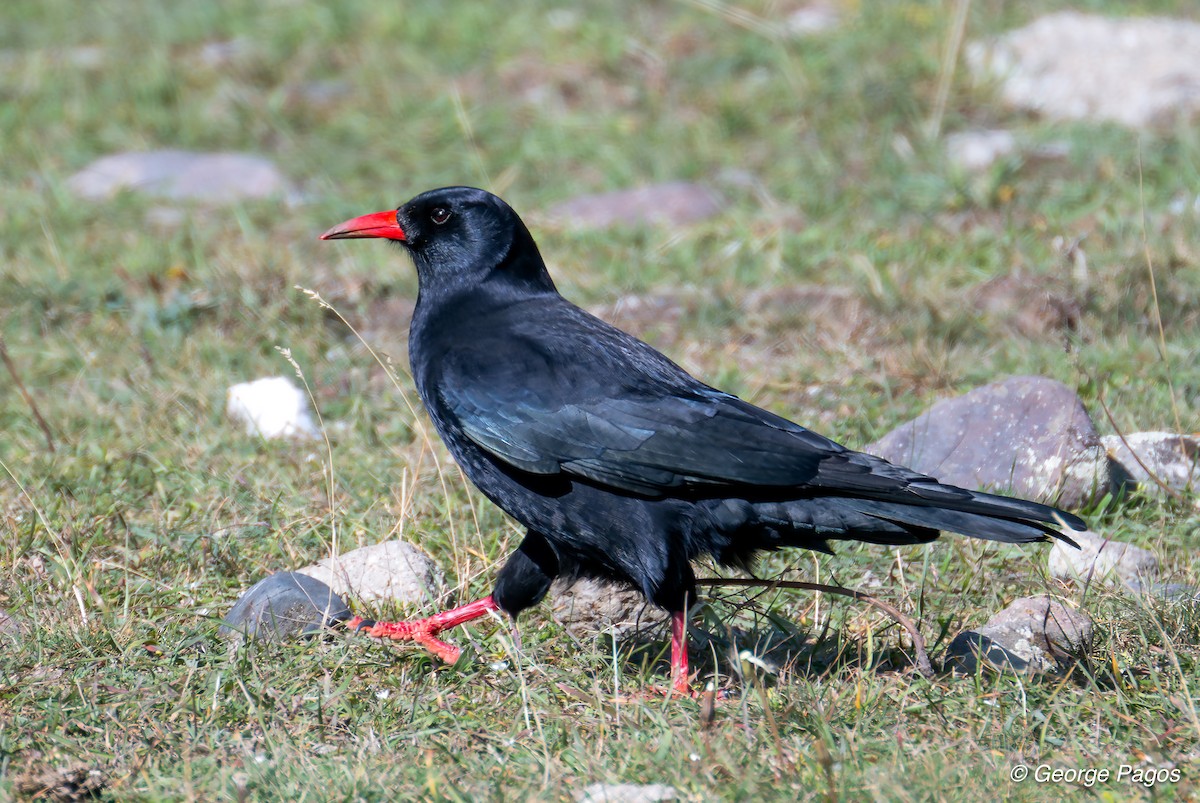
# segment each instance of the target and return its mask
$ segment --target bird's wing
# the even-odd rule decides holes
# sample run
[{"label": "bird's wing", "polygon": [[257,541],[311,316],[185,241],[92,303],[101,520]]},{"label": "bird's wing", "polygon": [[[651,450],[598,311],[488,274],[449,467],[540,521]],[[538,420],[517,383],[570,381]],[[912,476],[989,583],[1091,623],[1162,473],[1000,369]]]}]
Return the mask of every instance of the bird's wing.
[{"label": "bird's wing", "polygon": [[481,357],[475,349],[461,350],[440,367],[437,393],[444,408],[471,441],[515,468],[538,474],[569,473],[618,490],[659,497],[688,487],[697,489],[742,486],[755,494],[814,485],[868,493],[901,489],[914,474],[871,457],[847,450],[835,442],[733,396],[701,384],[655,353],[662,363],[643,364],[635,353],[622,370],[586,359],[560,359],[509,343],[503,352]]}]

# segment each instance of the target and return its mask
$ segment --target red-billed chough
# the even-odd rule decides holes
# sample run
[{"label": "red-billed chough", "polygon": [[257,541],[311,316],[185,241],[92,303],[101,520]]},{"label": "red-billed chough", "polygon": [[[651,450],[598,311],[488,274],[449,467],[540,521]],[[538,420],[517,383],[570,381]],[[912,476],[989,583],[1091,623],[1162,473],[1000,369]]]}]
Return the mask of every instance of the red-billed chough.
[{"label": "red-billed chough", "polygon": [[952,487],[883,459],[856,451],[699,381],[645,343],[584,311],[558,294],[529,230],[504,200],[479,189],[456,187],[427,191],[397,209],[354,218],[327,231],[321,239],[384,238],[400,242],[418,269],[419,291],[410,331],[409,356],[416,387],[436,429],[472,483],[528,531],[501,571],[489,598],[422,620],[397,623],[351,621],[370,635],[418,642],[447,662],[455,662],[460,650],[436,638],[441,631],[499,609],[513,616],[541,600],[555,578],[593,577],[626,583],[672,614],[672,664],[675,689],[687,694],[686,612],[697,591],[691,561],[707,554],[727,565],[747,566],[757,551],[793,547],[828,551],[828,540],[846,539],[893,545],[929,542],[945,530],[994,541],[1024,543],[1056,538],[1073,543],[1059,528],[1087,529],[1082,519],[1047,505]]}]

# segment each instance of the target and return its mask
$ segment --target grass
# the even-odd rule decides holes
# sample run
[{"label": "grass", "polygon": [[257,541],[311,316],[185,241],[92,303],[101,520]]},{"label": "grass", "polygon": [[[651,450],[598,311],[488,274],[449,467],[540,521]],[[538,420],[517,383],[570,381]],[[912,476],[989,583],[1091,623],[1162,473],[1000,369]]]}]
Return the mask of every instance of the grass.
[{"label": "grass", "polygon": [[[449,572],[459,601],[483,594],[520,532],[465,484],[419,415],[406,377],[394,389],[357,339],[295,286],[319,291],[382,353],[405,365],[403,311],[416,279],[390,249],[315,242],[328,225],[451,182],[490,186],[528,216],[563,292],[588,306],[609,308],[625,296],[664,297],[678,314],[621,320],[710,381],[854,445],[863,445],[943,397],[1013,374],[1044,373],[1077,388],[1104,432],[1103,399],[1121,430],[1196,429],[1200,216],[1188,210],[1200,184],[1200,132],[1185,123],[1141,135],[1110,126],[1054,124],[1002,108],[993,89],[954,74],[941,128],[1006,127],[1071,149],[1059,162],[1006,161],[980,177],[956,173],[922,132],[934,108],[953,3],[846,2],[843,26],[811,39],[784,38],[763,27],[796,4],[646,3],[421,5],[292,2],[11,1],[0,30],[0,337],[54,436],[52,451],[22,397],[7,380],[0,396],[0,605],[27,624],[24,634],[0,636],[0,796],[15,795],[40,773],[95,770],[109,799],[567,799],[592,782],[667,783],[685,799],[1057,799],[1065,795],[1184,800],[1196,794],[1199,740],[1196,608],[1051,582],[1041,552],[949,539],[926,548],[843,547],[837,556],[773,555],[762,568],[803,580],[882,578],[874,592],[916,617],[937,658],[954,634],[1031,592],[1083,602],[1101,632],[1089,659],[1067,679],[921,677],[907,666],[902,631],[867,606],[799,593],[714,592],[698,629],[735,689],[709,724],[692,703],[622,700],[622,693],[664,679],[661,653],[572,637],[539,608],[521,622],[521,649],[494,623],[453,634],[477,659],[448,669],[413,651],[345,639],[227,649],[215,636],[220,619],[241,591],[266,574],[398,534],[420,544]],[[183,208],[178,226],[153,222],[164,202],[129,194],[99,204],[70,197],[66,177],[111,151],[169,147],[257,152],[275,160],[296,185],[302,202]],[[720,218],[683,230],[570,231],[551,227],[542,210],[581,193],[680,178],[716,181],[729,203]],[[291,350],[329,427],[331,462],[321,448],[255,441],[223,419],[224,389],[235,382],[293,371],[277,347]],[[1147,499],[1086,511],[1098,532],[1155,550],[1172,582],[1199,584],[1196,507]],[[1016,271],[1078,305],[1078,327],[1030,334],[968,302],[987,280]],[[1016,763],[1072,768],[1177,765],[1182,780],[1166,785],[1009,782]],[[1003,31],[1064,3],[972,4],[967,38]],[[810,284],[840,289],[855,314],[746,303]],[[776,674],[726,659],[727,650],[776,634]],[[1195,15],[1187,3],[1155,2],[1140,11]],[[1087,253],[1088,277],[1081,282],[1064,242]],[[1097,1],[1082,7],[1122,12],[1124,5]]]}]

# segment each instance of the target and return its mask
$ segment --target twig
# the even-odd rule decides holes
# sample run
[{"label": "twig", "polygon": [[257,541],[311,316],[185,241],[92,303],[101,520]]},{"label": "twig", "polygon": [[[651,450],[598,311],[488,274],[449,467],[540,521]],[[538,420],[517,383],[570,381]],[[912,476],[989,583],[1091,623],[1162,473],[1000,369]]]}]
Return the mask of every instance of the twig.
[{"label": "twig", "polygon": [[0,335],[0,357],[3,361],[22,397],[30,409],[35,420],[44,435],[49,451],[54,454],[56,448],[50,428],[40,412],[34,400],[18,375],[16,367],[9,354],[3,335]]},{"label": "twig", "polygon": [[763,580],[751,578],[705,578],[697,581],[698,585],[750,587],[761,586],[822,592],[849,597],[868,604],[889,615],[907,631],[913,643],[914,658],[917,669],[925,678],[933,678],[935,673],[926,648],[925,640],[911,619],[891,604],[863,592],[839,586],[801,581],[771,580]]},{"label": "twig", "polygon": [[933,112],[927,124],[927,133],[931,139],[936,139],[940,135],[951,85],[955,72],[965,33],[970,0],[957,0],[944,59],[939,77]]},{"label": "twig", "polygon": [[1109,422],[1125,447],[1130,453],[1138,464],[1151,480],[1170,496],[1179,502],[1186,503],[1186,498],[1178,491],[1170,487],[1156,474],[1150,469],[1128,442],[1124,433],[1116,422],[1105,401],[1104,395],[1101,390],[1098,394],[1098,400]]}]

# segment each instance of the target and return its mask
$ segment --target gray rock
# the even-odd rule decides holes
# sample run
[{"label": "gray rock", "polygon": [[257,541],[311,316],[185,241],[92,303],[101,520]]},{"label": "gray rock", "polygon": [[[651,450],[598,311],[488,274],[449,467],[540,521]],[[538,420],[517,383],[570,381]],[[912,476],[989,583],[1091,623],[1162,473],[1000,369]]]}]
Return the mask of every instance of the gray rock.
[{"label": "gray rock", "polygon": [[27,627],[23,621],[17,618],[5,609],[0,608],[0,637],[15,642],[27,632]]},{"label": "gray rock", "polygon": [[583,578],[572,585],[557,581],[551,591],[551,610],[553,618],[570,632],[578,637],[591,637],[603,633],[609,634],[618,639],[632,638],[656,633],[669,616],[665,611],[649,603],[640,592],[626,587]]},{"label": "gray rock", "polygon": [[239,153],[200,153],[177,150],[161,150],[145,152],[129,152],[111,155],[97,160],[67,180],[72,193],[91,200],[107,199],[126,189],[164,198],[219,203],[284,195],[288,190],[288,183],[272,162],[261,157]]},{"label": "gray rock", "polygon": [[1159,568],[1158,559],[1148,550],[1132,545],[1107,539],[1090,532],[1071,532],[1071,537],[1081,546],[1078,550],[1060,541],[1055,542],[1048,556],[1048,572],[1055,578],[1076,581],[1100,581],[1116,579],[1127,583],[1156,576]]},{"label": "gray rock", "polygon": [[606,228],[614,226],[658,225],[679,226],[697,222],[717,215],[724,208],[724,201],[717,192],[701,184],[685,182],[669,182],[624,190],[578,197],[554,207],[547,212],[548,217],[575,228]]},{"label": "gray rock", "polygon": [[1024,674],[1047,673],[1062,674],[1091,648],[1094,637],[1094,623],[1086,613],[1068,607],[1060,601],[1044,595],[1017,599],[982,626],[959,634],[949,646],[946,664],[948,669],[974,674],[982,661],[984,665],[997,669],[1009,669]]},{"label": "gray rock", "polygon": [[379,601],[391,601],[403,604],[422,605],[438,600],[444,591],[444,575],[431,558],[416,546],[402,541],[389,541],[383,543],[355,549],[332,558],[326,558],[313,565],[297,570],[301,574],[314,578],[331,587],[336,593],[362,602]]},{"label": "gray rock", "polygon": [[278,640],[314,633],[329,625],[349,618],[351,614],[345,602],[324,583],[309,576],[292,572],[282,572],[269,575],[244,592],[227,615],[218,633],[224,637],[235,639],[245,636],[270,640]]},{"label": "gray rock", "polygon": [[1051,119],[1067,120],[1084,119],[1117,122],[1137,129],[1195,113],[1200,107],[1200,23],[1179,19],[1145,17],[1111,18],[1068,11],[1047,15],[992,42],[973,42],[966,49],[966,60],[975,75],[985,80],[1000,79],[1003,98],[1011,105],[1041,113]]},{"label": "gray rock", "polygon": [[842,11],[838,4],[818,1],[804,5],[789,13],[784,22],[785,31],[795,37],[805,37],[828,32],[838,27],[841,23]]},{"label": "gray rock", "polygon": [[1017,141],[1012,132],[1004,130],[980,130],[955,133],[946,137],[946,147],[947,157],[952,164],[966,171],[977,172],[985,170],[1000,159],[1013,153],[1017,148]]},{"label": "gray rock", "polygon": [[1166,432],[1142,432],[1102,437],[1102,442],[1110,458],[1119,465],[1121,482],[1138,486],[1141,491],[1150,495],[1163,496],[1167,493],[1162,486],[1184,493],[1194,493],[1200,485],[1200,437]]},{"label": "gray rock", "polygon": [[577,803],[654,803],[677,799],[679,793],[673,787],[661,784],[611,784],[597,783],[586,787],[575,795]]},{"label": "gray rock", "polygon": [[1183,604],[1191,604],[1200,603],[1200,587],[1191,584],[1181,583],[1168,583],[1154,582],[1141,578],[1136,577],[1127,581],[1126,585],[1133,592],[1157,597],[1168,602]]},{"label": "gray rock", "polygon": [[991,279],[976,287],[969,295],[973,306],[993,321],[1003,324],[1023,336],[1033,339],[1045,338],[1077,329],[1082,312],[1082,305],[1066,288],[1044,277],[1018,273],[1012,273]]},{"label": "gray rock", "polygon": [[1075,392],[1061,383],[1042,377],[1014,377],[935,404],[930,410],[866,447],[866,451],[961,487],[994,490],[1032,499],[1053,500],[1065,507],[1076,507],[1102,497],[1110,487],[1107,457],[1092,423]]}]

